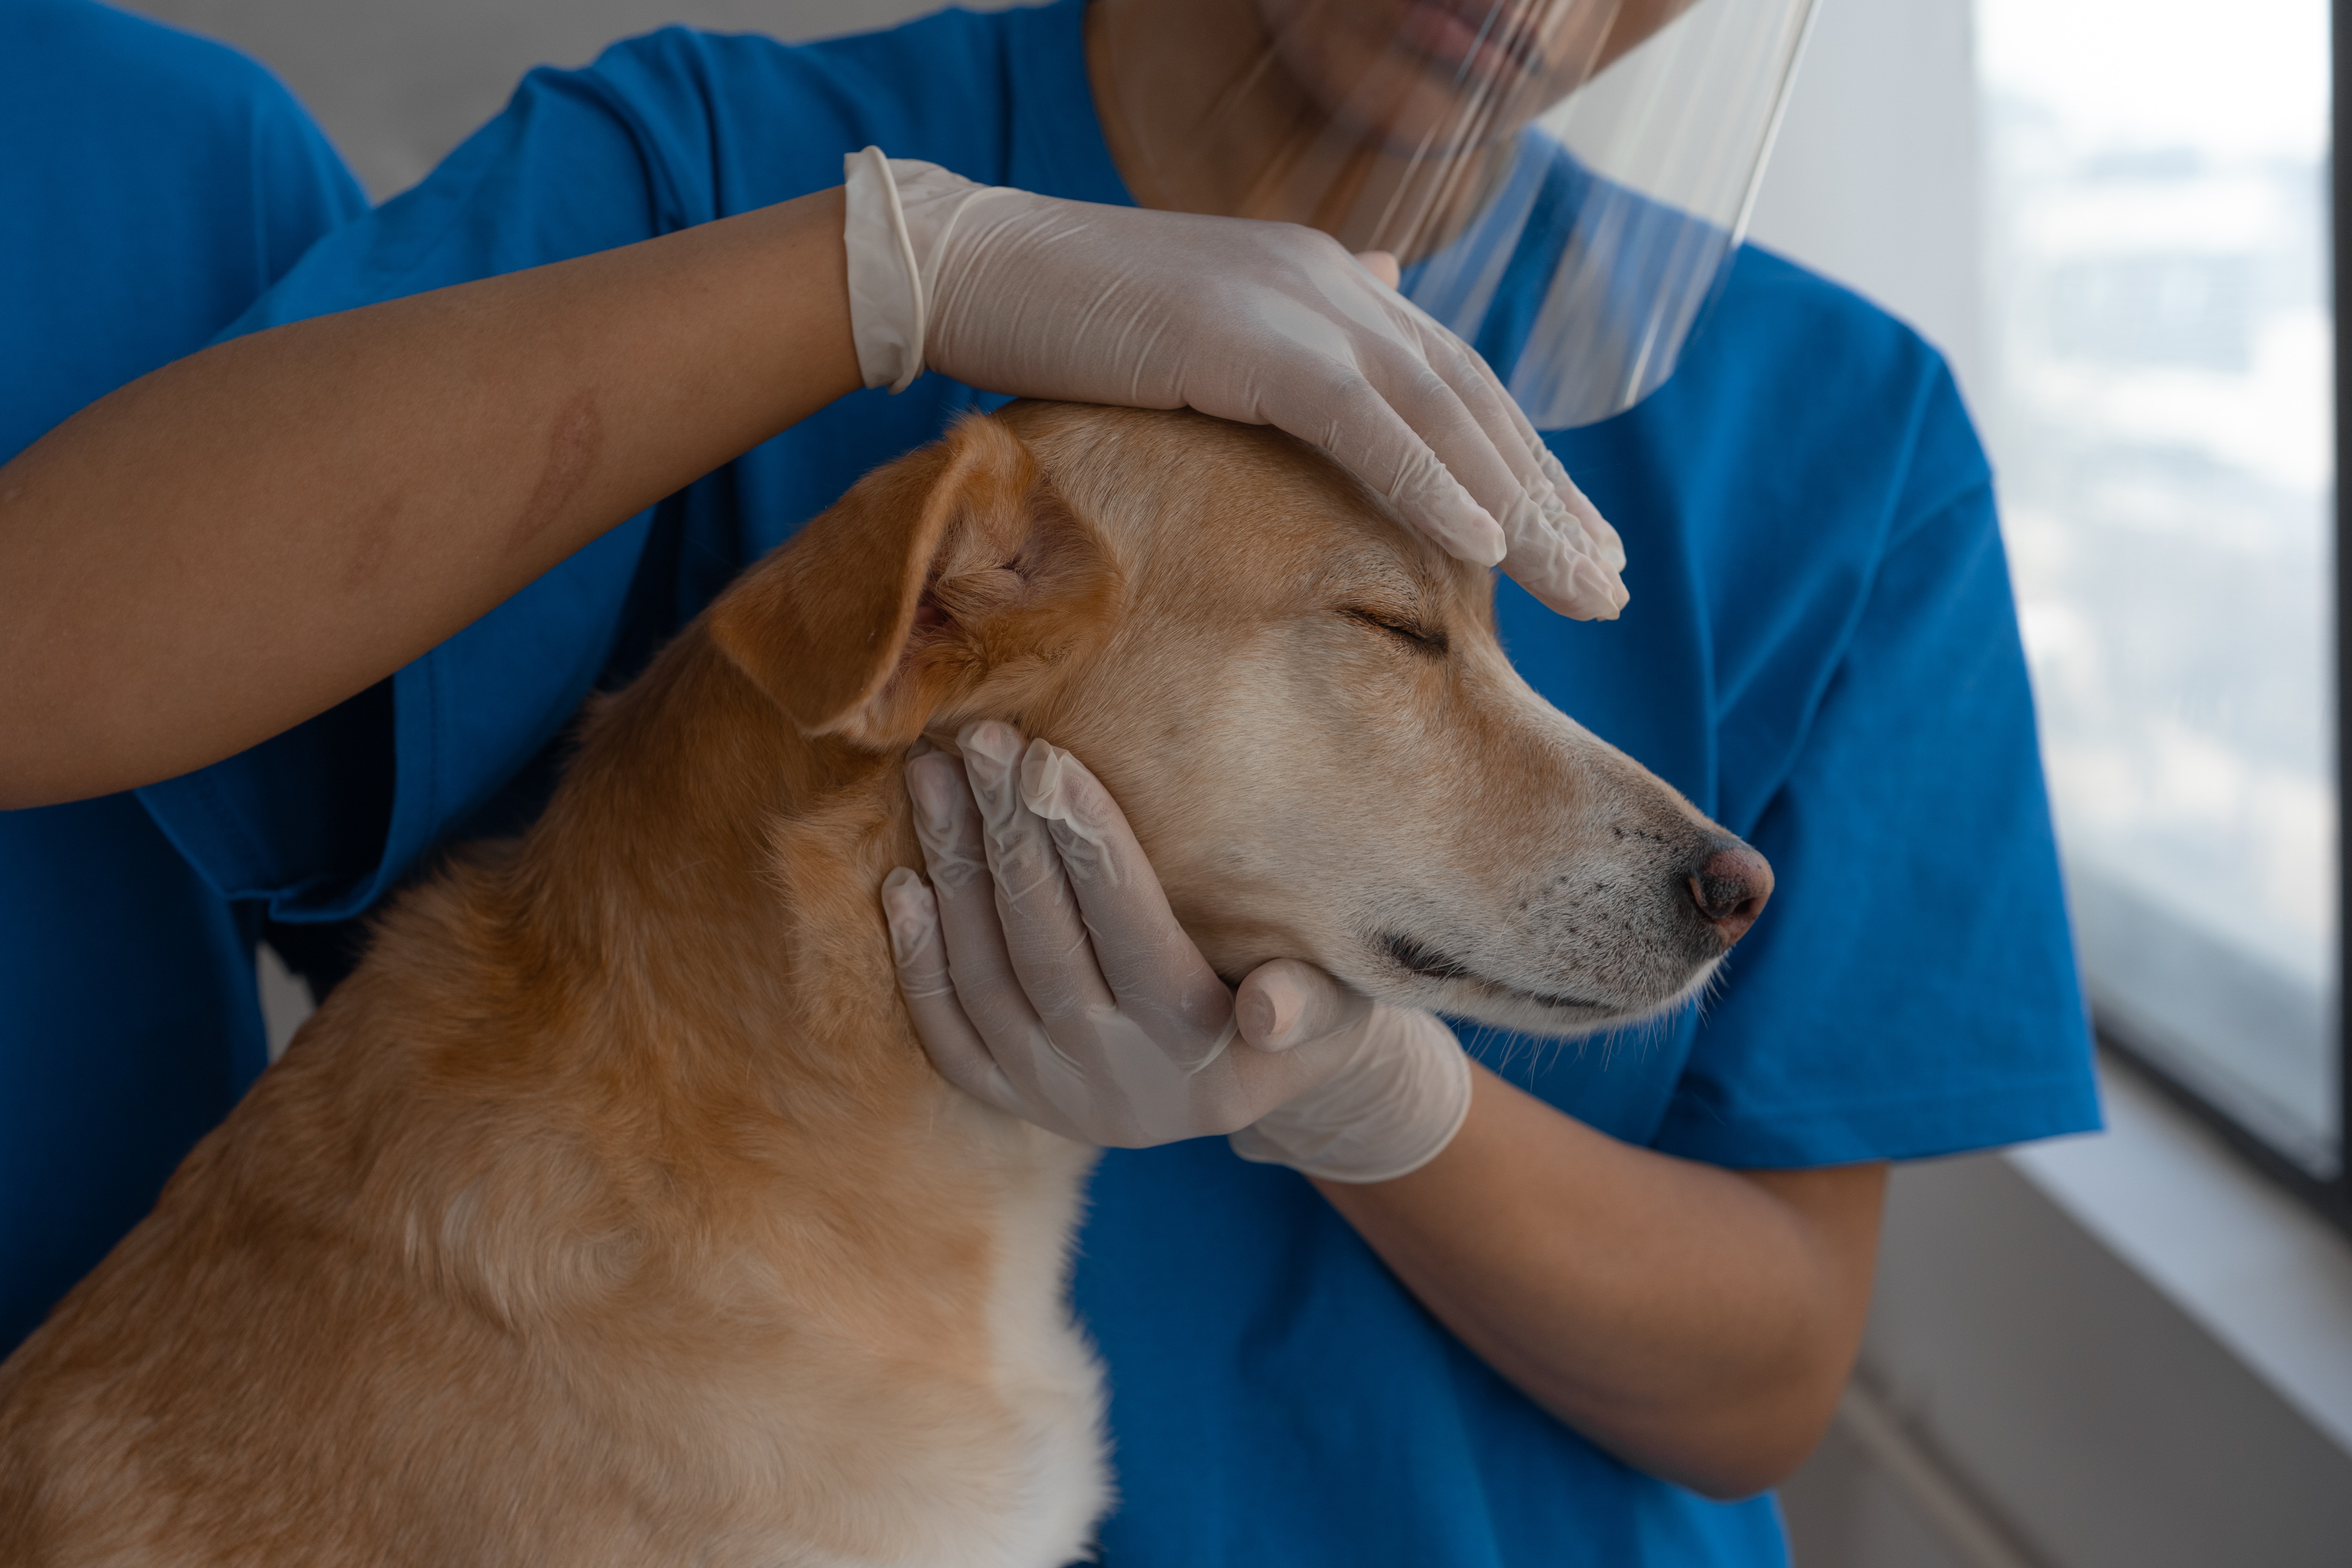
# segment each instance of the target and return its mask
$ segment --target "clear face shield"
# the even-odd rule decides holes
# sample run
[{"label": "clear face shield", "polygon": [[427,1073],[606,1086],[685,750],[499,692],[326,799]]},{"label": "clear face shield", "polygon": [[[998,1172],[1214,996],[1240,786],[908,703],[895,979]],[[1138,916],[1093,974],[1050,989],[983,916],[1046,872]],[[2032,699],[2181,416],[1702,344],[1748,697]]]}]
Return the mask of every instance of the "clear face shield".
[{"label": "clear face shield", "polygon": [[1402,263],[1405,294],[1486,353],[1538,427],[1590,424],[1627,408],[1664,383],[1726,271],[1745,225],[1802,43],[1813,0],[1097,0],[1089,16],[1089,49],[1107,135],[1137,197],[1148,205],[1311,223],[1358,250],[1389,250]]}]

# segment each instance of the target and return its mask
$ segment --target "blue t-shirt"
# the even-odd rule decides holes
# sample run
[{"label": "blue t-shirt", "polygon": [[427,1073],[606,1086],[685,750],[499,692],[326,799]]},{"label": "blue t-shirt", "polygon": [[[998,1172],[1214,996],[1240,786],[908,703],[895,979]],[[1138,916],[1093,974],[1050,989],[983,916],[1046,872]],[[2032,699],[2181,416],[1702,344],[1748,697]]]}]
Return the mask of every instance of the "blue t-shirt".
[{"label": "blue t-shirt", "polygon": [[[0,461],[107,391],[202,346],[241,312],[324,231],[365,209],[359,189],[299,106],[261,67],[232,50],[85,0],[5,0],[0,14]],[[0,1354],[5,1354],[152,1205],[164,1179],[261,1068],[265,1050],[252,967],[258,910],[233,910],[172,847],[134,797],[128,795],[0,816]]]},{"label": "blue t-shirt", "polygon": [[[1561,621],[1506,584],[1498,608],[1507,647],[1540,691],[1654,768],[1774,860],[1780,890],[1705,1010],[1610,1041],[1477,1041],[1497,1070],[1573,1115],[1629,1142],[1734,1166],[1788,1167],[1939,1153],[2088,1128],[2097,1118],[2026,683],[1985,463],[1948,374],[1930,348],[1864,301],[1764,253],[1747,249],[1672,381],[1629,414],[1549,439],[1626,538],[1633,604],[1615,625]],[[1108,1363],[1121,1502],[1103,1538],[1112,1564],[1764,1564],[1784,1557],[1770,1499],[1720,1505],[1619,1464],[1523,1398],[1439,1328],[1303,1179],[1204,1141],[1105,1158],[1082,1243],[1076,1300]],[[1100,202],[1128,202],[1091,107],[1076,0],[1036,10],[941,15],[895,31],[803,47],[673,29],[616,47],[585,71],[533,73],[503,112],[415,190],[329,237],[239,325],[252,329],[629,243],[838,184],[843,153],[871,143],[985,181]],[[977,395],[934,374],[895,399],[872,391],[848,397],[620,527],[340,715],[341,749],[296,734],[142,795],[225,895],[268,900],[278,919],[334,921],[368,909],[441,841],[526,818],[543,784],[550,744],[593,688],[623,679],[747,563],[790,536],[865,470],[936,436]],[[389,791],[341,784],[320,770],[354,746],[383,757]],[[1507,364],[1511,311],[1482,349]]]}]

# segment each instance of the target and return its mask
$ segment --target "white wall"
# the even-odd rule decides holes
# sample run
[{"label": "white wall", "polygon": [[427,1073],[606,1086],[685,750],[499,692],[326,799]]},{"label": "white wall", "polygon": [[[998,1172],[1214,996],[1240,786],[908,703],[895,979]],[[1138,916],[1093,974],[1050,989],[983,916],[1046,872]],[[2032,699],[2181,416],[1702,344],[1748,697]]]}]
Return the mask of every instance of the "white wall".
[{"label": "white wall", "polygon": [[[677,22],[719,30],[760,31],[793,40],[877,28],[940,7],[937,0],[115,0],[128,8],[236,44],[270,65],[305,101],[378,201],[413,184],[457,142],[498,111],[522,74],[537,64],[580,65],[616,39]],[[968,9],[990,9],[1005,0],[961,0]]]},{"label": "white wall", "polygon": [[1979,186],[1973,29],[1969,0],[1821,0],[1813,31],[1751,221],[1750,238],[1850,285],[1906,320],[1945,352],[1966,391],[1983,385],[1979,224]]}]

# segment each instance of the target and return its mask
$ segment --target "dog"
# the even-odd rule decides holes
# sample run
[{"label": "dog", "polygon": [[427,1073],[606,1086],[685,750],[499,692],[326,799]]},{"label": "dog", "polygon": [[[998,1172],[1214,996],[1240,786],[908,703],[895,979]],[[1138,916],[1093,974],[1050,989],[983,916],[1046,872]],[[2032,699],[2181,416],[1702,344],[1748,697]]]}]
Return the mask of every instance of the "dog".
[{"label": "dog", "polygon": [[899,1001],[877,889],[893,867],[921,865],[902,784],[908,749],[991,716],[1056,741],[1089,763],[1125,807],[1188,931],[1229,978],[1276,955],[1308,959],[1375,998],[1556,1036],[1650,1016],[1700,988],[1769,889],[1763,861],[1641,767],[1539,700],[1496,642],[1488,573],[1446,558],[1333,464],[1283,434],[1189,415],[1021,403],[879,470],[740,580],[625,690],[593,706],[551,805],[520,840],[466,850],[383,914],[364,961],[170,1183],[155,1208],[0,1370],[0,1561],[33,1564],[1035,1565],[1080,1558],[1110,1500],[1098,1366],[1066,1303],[1070,1241],[1093,1152],[1004,1116],[950,1089],[929,1066]]}]

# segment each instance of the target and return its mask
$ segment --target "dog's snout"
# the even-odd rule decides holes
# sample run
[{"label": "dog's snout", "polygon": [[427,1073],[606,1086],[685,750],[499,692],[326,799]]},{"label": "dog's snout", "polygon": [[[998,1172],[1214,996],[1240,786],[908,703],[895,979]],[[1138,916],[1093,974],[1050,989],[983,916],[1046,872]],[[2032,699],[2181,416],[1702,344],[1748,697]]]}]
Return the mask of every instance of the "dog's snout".
[{"label": "dog's snout", "polygon": [[1773,873],[1764,857],[1738,839],[1724,839],[1712,846],[1687,878],[1687,889],[1700,917],[1714,928],[1727,950],[1748,931],[1767,902],[1774,886]]}]

